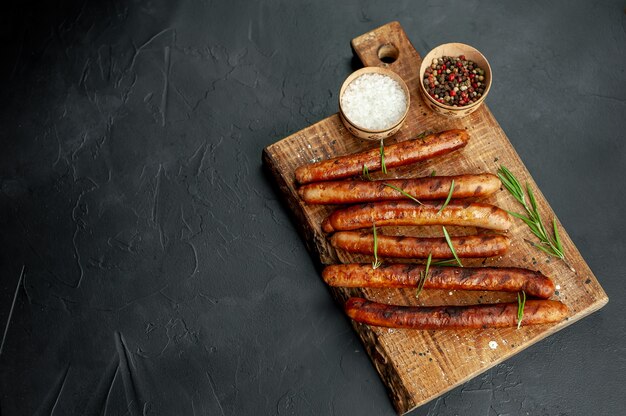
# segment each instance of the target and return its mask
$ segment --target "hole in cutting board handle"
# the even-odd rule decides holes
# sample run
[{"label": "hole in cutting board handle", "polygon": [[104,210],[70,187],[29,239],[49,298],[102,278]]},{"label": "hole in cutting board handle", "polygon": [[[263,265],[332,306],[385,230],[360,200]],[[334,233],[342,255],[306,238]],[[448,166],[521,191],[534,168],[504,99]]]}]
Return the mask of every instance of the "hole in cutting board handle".
[{"label": "hole in cutting board handle", "polygon": [[399,52],[398,48],[394,45],[390,43],[383,45],[379,47],[378,52],[378,56],[381,61],[387,64],[391,64],[397,60],[399,56]]}]

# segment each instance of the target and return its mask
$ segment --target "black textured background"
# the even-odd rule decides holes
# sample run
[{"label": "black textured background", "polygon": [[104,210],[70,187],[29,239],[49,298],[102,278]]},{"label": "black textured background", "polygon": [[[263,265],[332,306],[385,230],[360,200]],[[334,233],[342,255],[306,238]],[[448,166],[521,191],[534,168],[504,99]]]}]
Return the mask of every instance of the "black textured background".
[{"label": "black textured background", "polygon": [[354,67],[349,40],[392,20],[399,20],[421,54],[442,42],[461,41],[478,47],[489,59],[496,78],[487,103],[612,300],[605,308],[419,409],[413,415],[624,415],[626,375],[626,335],[624,298],[626,118],[626,18],[624,1],[457,1],[184,1],[86,1],[25,1],[0,15],[3,51],[0,72],[0,412],[3,416],[38,414],[71,415],[349,415],[394,415],[384,388],[345,316],[332,300],[260,164],[261,148],[337,111],[337,88]]}]

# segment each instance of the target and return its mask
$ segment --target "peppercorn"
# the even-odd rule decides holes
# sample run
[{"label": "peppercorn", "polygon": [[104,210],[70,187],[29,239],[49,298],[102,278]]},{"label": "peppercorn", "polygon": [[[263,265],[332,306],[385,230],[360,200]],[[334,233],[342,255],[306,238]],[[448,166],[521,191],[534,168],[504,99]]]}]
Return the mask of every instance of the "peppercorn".
[{"label": "peppercorn", "polygon": [[431,64],[426,68],[423,81],[424,87],[430,96],[437,101],[455,107],[460,107],[477,101],[481,97],[485,90],[484,77],[485,72],[474,62],[465,58],[464,54],[457,57],[444,56],[440,58],[434,58]]}]

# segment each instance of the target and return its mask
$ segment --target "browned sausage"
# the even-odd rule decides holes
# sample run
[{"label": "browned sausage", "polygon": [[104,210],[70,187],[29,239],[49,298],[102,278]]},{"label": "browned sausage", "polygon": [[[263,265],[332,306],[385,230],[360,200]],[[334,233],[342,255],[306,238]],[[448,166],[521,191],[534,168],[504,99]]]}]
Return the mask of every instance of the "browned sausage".
[{"label": "browned sausage", "polygon": [[370,228],[374,223],[378,226],[429,225],[446,225],[469,226],[502,231],[508,230],[511,225],[511,220],[507,212],[491,204],[462,202],[450,202],[444,211],[438,212],[443,202],[435,203],[426,203],[422,205],[410,200],[403,201],[379,202],[355,205],[344,209],[338,209],[323,221],[322,228],[325,232],[331,232],[339,230],[353,230],[363,228]]},{"label": "browned sausage", "polygon": [[[555,290],[554,282],[540,272],[521,268],[509,267],[443,267],[431,266],[423,287],[425,289],[466,290],[480,290],[513,292],[524,291],[527,295],[547,299],[553,295]],[[324,270],[322,276],[325,282],[331,286],[344,287],[363,287],[386,288],[417,287],[426,266],[415,264],[384,264],[374,270],[371,264],[342,264],[327,266]]]},{"label": "browned sausage", "polygon": [[425,200],[446,199],[449,193],[452,181],[454,179],[454,189],[452,195],[454,199],[474,197],[484,197],[497,191],[501,185],[499,178],[493,174],[486,173],[482,174],[471,174],[452,176],[440,176],[409,179],[396,179],[372,181],[349,180],[339,181],[319,182],[301,186],[298,191],[303,200],[309,204],[346,204],[377,201],[399,200],[406,199],[406,196],[392,187],[398,188],[419,200]]},{"label": "browned sausage", "polygon": [[[385,146],[384,150],[386,167],[391,168],[410,164],[445,154],[465,146],[469,139],[468,133],[464,130],[455,129],[429,135],[421,139],[409,140]],[[338,179],[361,174],[364,165],[372,172],[381,169],[379,145],[369,151],[343,156],[298,167],[295,172],[296,181],[301,184]]]},{"label": "browned sausage", "polygon": [[[422,307],[389,305],[370,301],[362,298],[350,298],[345,305],[345,312],[355,321],[376,326],[399,328],[422,329],[426,330],[435,329],[449,329],[490,328],[509,327],[517,325],[518,303],[485,304],[475,305]],[[568,314],[568,309],[566,305],[558,301],[546,300],[527,300],[523,312],[522,325],[542,324],[558,322],[564,319]]]},{"label": "browned sausage", "polygon": [[[432,252],[432,258],[441,259],[453,258],[453,254],[444,238],[409,237],[378,235],[377,239],[378,243],[377,254],[382,257],[409,258],[427,258]],[[491,257],[503,254],[508,248],[510,244],[509,238],[502,235],[494,234],[490,235],[478,235],[451,237],[451,241],[458,257],[473,258]],[[373,245],[374,241],[372,233],[349,231],[342,231],[334,234],[330,239],[332,245],[347,252],[374,255]]]}]

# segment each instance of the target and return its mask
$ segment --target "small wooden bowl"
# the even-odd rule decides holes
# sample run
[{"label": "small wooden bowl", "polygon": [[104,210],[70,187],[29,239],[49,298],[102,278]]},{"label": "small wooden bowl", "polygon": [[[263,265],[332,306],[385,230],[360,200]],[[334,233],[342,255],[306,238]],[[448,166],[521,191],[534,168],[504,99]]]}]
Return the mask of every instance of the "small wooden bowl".
[{"label": "small wooden bowl", "polygon": [[[398,74],[388,69],[377,67],[366,67],[356,71],[346,78],[340,89],[339,98],[339,111],[340,119],[348,130],[354,135],[362,139],[369,140],[380,140],[391,136],[397,132],[402,126],[407,116],[410,105],[410,93],[406,84]],[[405,111],[400,119],[394,125],[387,129],[381,130],[372,130],[361,127],[352,121],[344,114],[341,102],[344,93],[348,86],[357,78],[367,73],[375,73],[387,76],[398,82],[405,94],[407,102]]]},{"label": "small wooden bowl", "polygon": [[[419,88],[424,99],[425,104],[432,110],[440,114],[453,118],[458,118],[466,116],[477,110],[483,103],[490,89],[492,81],[492,72],[488,61],[479,51],[471,46],[460,43],[449,43],[438,46],[432,50],[423,58],[419,74]],[[434,58],[440,58],[444,56],[457,57],[464,54],[466,58],[476,63],[479,67],[485,71],[484,78],[485,90],[481,97],[475,102],[465,106],[460,107],[456,107],[440,103],[428,94],[423,84],[424,75],[427,68],[431,65]]]}]

